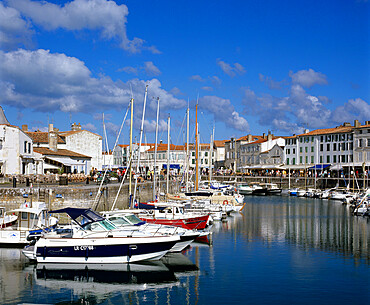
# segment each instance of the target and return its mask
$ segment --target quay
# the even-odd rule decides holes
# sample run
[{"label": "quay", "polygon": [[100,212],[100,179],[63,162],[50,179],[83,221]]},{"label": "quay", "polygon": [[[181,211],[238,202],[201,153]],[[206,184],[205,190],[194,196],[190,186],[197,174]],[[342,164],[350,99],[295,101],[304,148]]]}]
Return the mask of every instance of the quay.
[{"label": "quay", "polygon": [[[93,208],[100,184],[92,180],[87,180],[87,177],[77,180],[58,179],[59,181],[48,179],[35,180],[22,177],[7,177],[2,179],[0,183],[0,191],[1,205],[9,209],[18,207],[21,203],[33,201],[41,201],[47,203],[50,209],[54,209],[68,206],[79,207],[89,207]],[[314,188],[323,189],[332,188],[336,186],[345,187],[349,184],[350,189],[356,189],[368,186],[368,180],[348,178],[347,179],[342,178],[324,177],[316,178],[316,183],[314,177],[291,177],[257,176],[244,176],[240,175],[220,176],[214,175],[213,179],[220,182],[236,185],[255,182],[266,183],[276,183],[281,189],[295,188]],[[119,189],[120,183],[116,180],[111,180],[110,183],[104,184],[101,190],[99,202],[96,208],[98,211],[110,209]],[[137,198],[141,201],[148,201],[153,200],[153,182],[149,180],[145,180],[137,184]],[[122,187],[116,205],[117,208],[127,208],[129,204],[129,186],[127,180]],[[181,177],[173,177],[169,184],[170,192],[175,192],[179,190]],[[163,179],[159,181],[161,191],[166,189],[166,181]],[[202,176],[202,180],[207,180],[208,176]]]}]

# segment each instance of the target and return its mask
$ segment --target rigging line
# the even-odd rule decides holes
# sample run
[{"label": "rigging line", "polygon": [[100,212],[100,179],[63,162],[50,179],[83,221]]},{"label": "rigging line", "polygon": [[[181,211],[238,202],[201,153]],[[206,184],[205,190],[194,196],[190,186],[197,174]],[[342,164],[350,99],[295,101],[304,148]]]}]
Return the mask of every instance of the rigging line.
[{"label": "rigging line", "polygon": [[179,144],[179,139],[181,135],[182,130],[184,126],[186,119],[186,115],[185,113],[184,119],[180,128],[180,130],[178,134],[177,141],[176,143],[179,145],[178,142]]},{"label": "rigging line", "polygon": [[[131,105],[131,100],[128,105],[126,113],[123,120],[118,134],[116,140],[112,153],[114,151],[117,145],[119,138],[121,132],[123,127]],[[94,205],[95,205],[98,198],[100,192],[105,179],[108,168],[106,168],[104,172],[104,174],[101,182],[96,196],[94,201]]]}]

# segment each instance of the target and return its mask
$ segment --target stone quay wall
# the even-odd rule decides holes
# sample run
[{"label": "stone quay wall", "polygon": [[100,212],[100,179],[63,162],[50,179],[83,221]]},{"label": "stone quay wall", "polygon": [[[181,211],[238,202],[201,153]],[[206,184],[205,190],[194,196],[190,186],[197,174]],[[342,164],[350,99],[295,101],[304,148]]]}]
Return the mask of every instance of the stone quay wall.
[{"label": "stone quay wall", "polygon": [[[99,186],[92,183],[90,184],[50,185],[46,184],[34,185],[26,188],[24,184],[13,189],[9,184],[0,186],[0,206],[4,206],[7,210],[17,208],[24,202],[39,201],[45,202],[50,210],[68,207],[86,207],[95,209],[99,211],[106,210],[110,210],[115,200],[119,187],[119,183],[110,183],[103,186],[98,206],[94,205],[95,198],[99,190]],[[229,176],[214,176],[212,179],[222,182],[227,182],[234,185],[245,183],[257,182],[264,183],[275,183],[280,187],[287,190],[289,186],[289,179],[286,177]],[[367,188],[369,185],[368,180],[357,179],[357,181],[353,179],[333,178],[318,178],[316,181],[316,188],[326,189],[337,186],[344,187],[349,183],[351,188],[357,189],[357,183],[361,189],[363,183]],[[153,200],[153,183],[149,181],[137,184],[136,198],[143,202]],[[290,177],[290,188],[315,188],[315,179],[302,177]],[[129,188],[127,182],[122,187],[116,203],[115,208],[120,209],[128,208],[129,202]],[[169,186],[169,193],[176,193],[179,189],[179,183],[172,180]],[[160,185],[160,191],[166,193],[166,182],[161,180]],[[209,178],[204,176],[203,181]],[[131,189],[134,190],[134,182]]]}]

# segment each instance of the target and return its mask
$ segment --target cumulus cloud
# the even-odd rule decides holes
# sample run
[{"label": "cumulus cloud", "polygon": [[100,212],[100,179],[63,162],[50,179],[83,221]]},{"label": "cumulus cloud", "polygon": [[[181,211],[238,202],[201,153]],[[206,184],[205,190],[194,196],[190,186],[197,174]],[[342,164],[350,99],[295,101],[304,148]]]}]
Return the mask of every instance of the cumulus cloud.
[{"label": "cumulus cloud", "polygon": [[216,96],[205,96],[199,99],[199,106],[200,108],[208,111],[214,115],[215,120],[222,121],[228,126],[233,128],[247,133],[250,130],[249,125],[246,119],[240,116],[238,112],[236,112],[234,107],[228,99],[224,99]]},{"label": "cumulus cloud", "polygon": [[22,18],[20,14],[16,9],[9,7],[5,7],[1,1],[0,3],[0,45],[2,49],[7,51],[18,48],[20,46],[30,46],[31,44],[33,32],[29,24]]},{"label": "cumulus cloud", "polygon": [[65,112],[90,112],[114,108],[121,109],[123,105],[128,104],[132,93],[135,99],[142,103],[146,84],[149,84],[149,91],[151,95],[160,97],[163,109],[179,109],[186,105],[186,101],[177,99],[172,94],[161,88],[161,83],[155,78],[149,81],[134,79],[130,80],[125,83],[121,81],[114,81],[110,78],[102,76],[98,78],[93,77],[91,72],[82,61],[73,57],[69,57],[64,54],[52,53],[47,50],[28,51],[23,49],[7,53],[0,51],[0,60],[2,64],[0,78],[0,103],[11,105],[20,108],[29,108],[45,112],[53,112],[59,110]]},{"label": "cumulus cloud", "polygon": [[264,75],[260,73],[259,76],[259,80],[267,85],[269,89],[276,90],[280,90],[285,83],[285,81],[284,80],[279,82],[272,79],[271,77],[267,76]]},{"label": "cumulus cloud", "polygon": [[370,117],[370,104],[360,98],[355,99],[351,99],[343,105],[338,107],[333,111],[331,119],[335,122],[340,124],[344,122],[351,122],[357,119],[361,122],[368,121]]},{"label": "cumulus cloud", "polygon": [[305,87],[310,88],[316,84],[321,85],[325,85],[328,83],[325,75],[319,72],[317,72],[312,69],[307,69],[309,70],[301,70],[295,73],[294,74],[291,70],[289,74],[292,80],[292,83],[295,84]]},{"label": "cumulus cloud", "polygon": [[297,130],[301,130],[303,125],[308,125],[310,129],[327,127],[330,120],[331,111],[324,106],[323,98],[310,95],[299,84],[292,85],[288,96],[284,97],[276,97],[268,94],[257,96],[254,91],[246,88],[242,103],[246,106],[245,113],[256,115],[259,117],[259,123],[264,126],[269,126],[274,130],[278,130],[293,133],[297,133]]},{"label": "cumulus cloud", "polygon": [[225,73],[231,77],[237,76],[235,75],[238,74],[240,75],[245,73],[245,71],[244,67],[240,64],[239,63],[235,63],[234,65],[227,63],[219,59],[216,60],[217,64],[222,70]]},{"label": "cumulus cloud", "polygon": [[157,76],[161,74],[161,71],[154,65],[152,61],[149,61],[144,63],[144,68],[145,72],[149,75],[152,75]]},{"label": "cumulus cloud", "polygon": [[8,0],[9,7],[15,8],[25,17],[31,19],[33,23],[38,25],[49,31],[52,31],[60,28],[71,31],[90,30],[99,30],[103,39],[109,40],[114,39],[118,41],[121,48],[130,52],[135,53],[140,52],[143,48],[155,53],[160,53],[154,46],[148,47],[144,46],[145,40],[138,38],[128,39],[127,34],[126,27],[128,12],[127,6],[123,4],[119,5],[114,1],[98,0],[75,0],[67,3],[62,6],[44,1],[16,0]]}]

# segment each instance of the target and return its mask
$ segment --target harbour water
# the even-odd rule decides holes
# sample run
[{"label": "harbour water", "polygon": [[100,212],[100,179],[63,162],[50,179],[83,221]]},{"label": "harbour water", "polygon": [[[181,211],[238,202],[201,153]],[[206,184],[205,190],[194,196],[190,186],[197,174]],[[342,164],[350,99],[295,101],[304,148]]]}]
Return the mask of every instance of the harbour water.
[{"label": "harbour water", "polygon": [[229,217],[226,222],[215,223],[212,228],[212,238],[202,243],[194,243],[185,252],[168,256],[156,263],[113,266],[62,266],[29,264],[18,249],[0,249],[0,304],[7,304],[365,304],[370,302],[370,219],[352,216],[348,208],[339,202],[325,200],[278,196],[260,197],[250,196],[245,199],[247,204],[242,213]]}]

